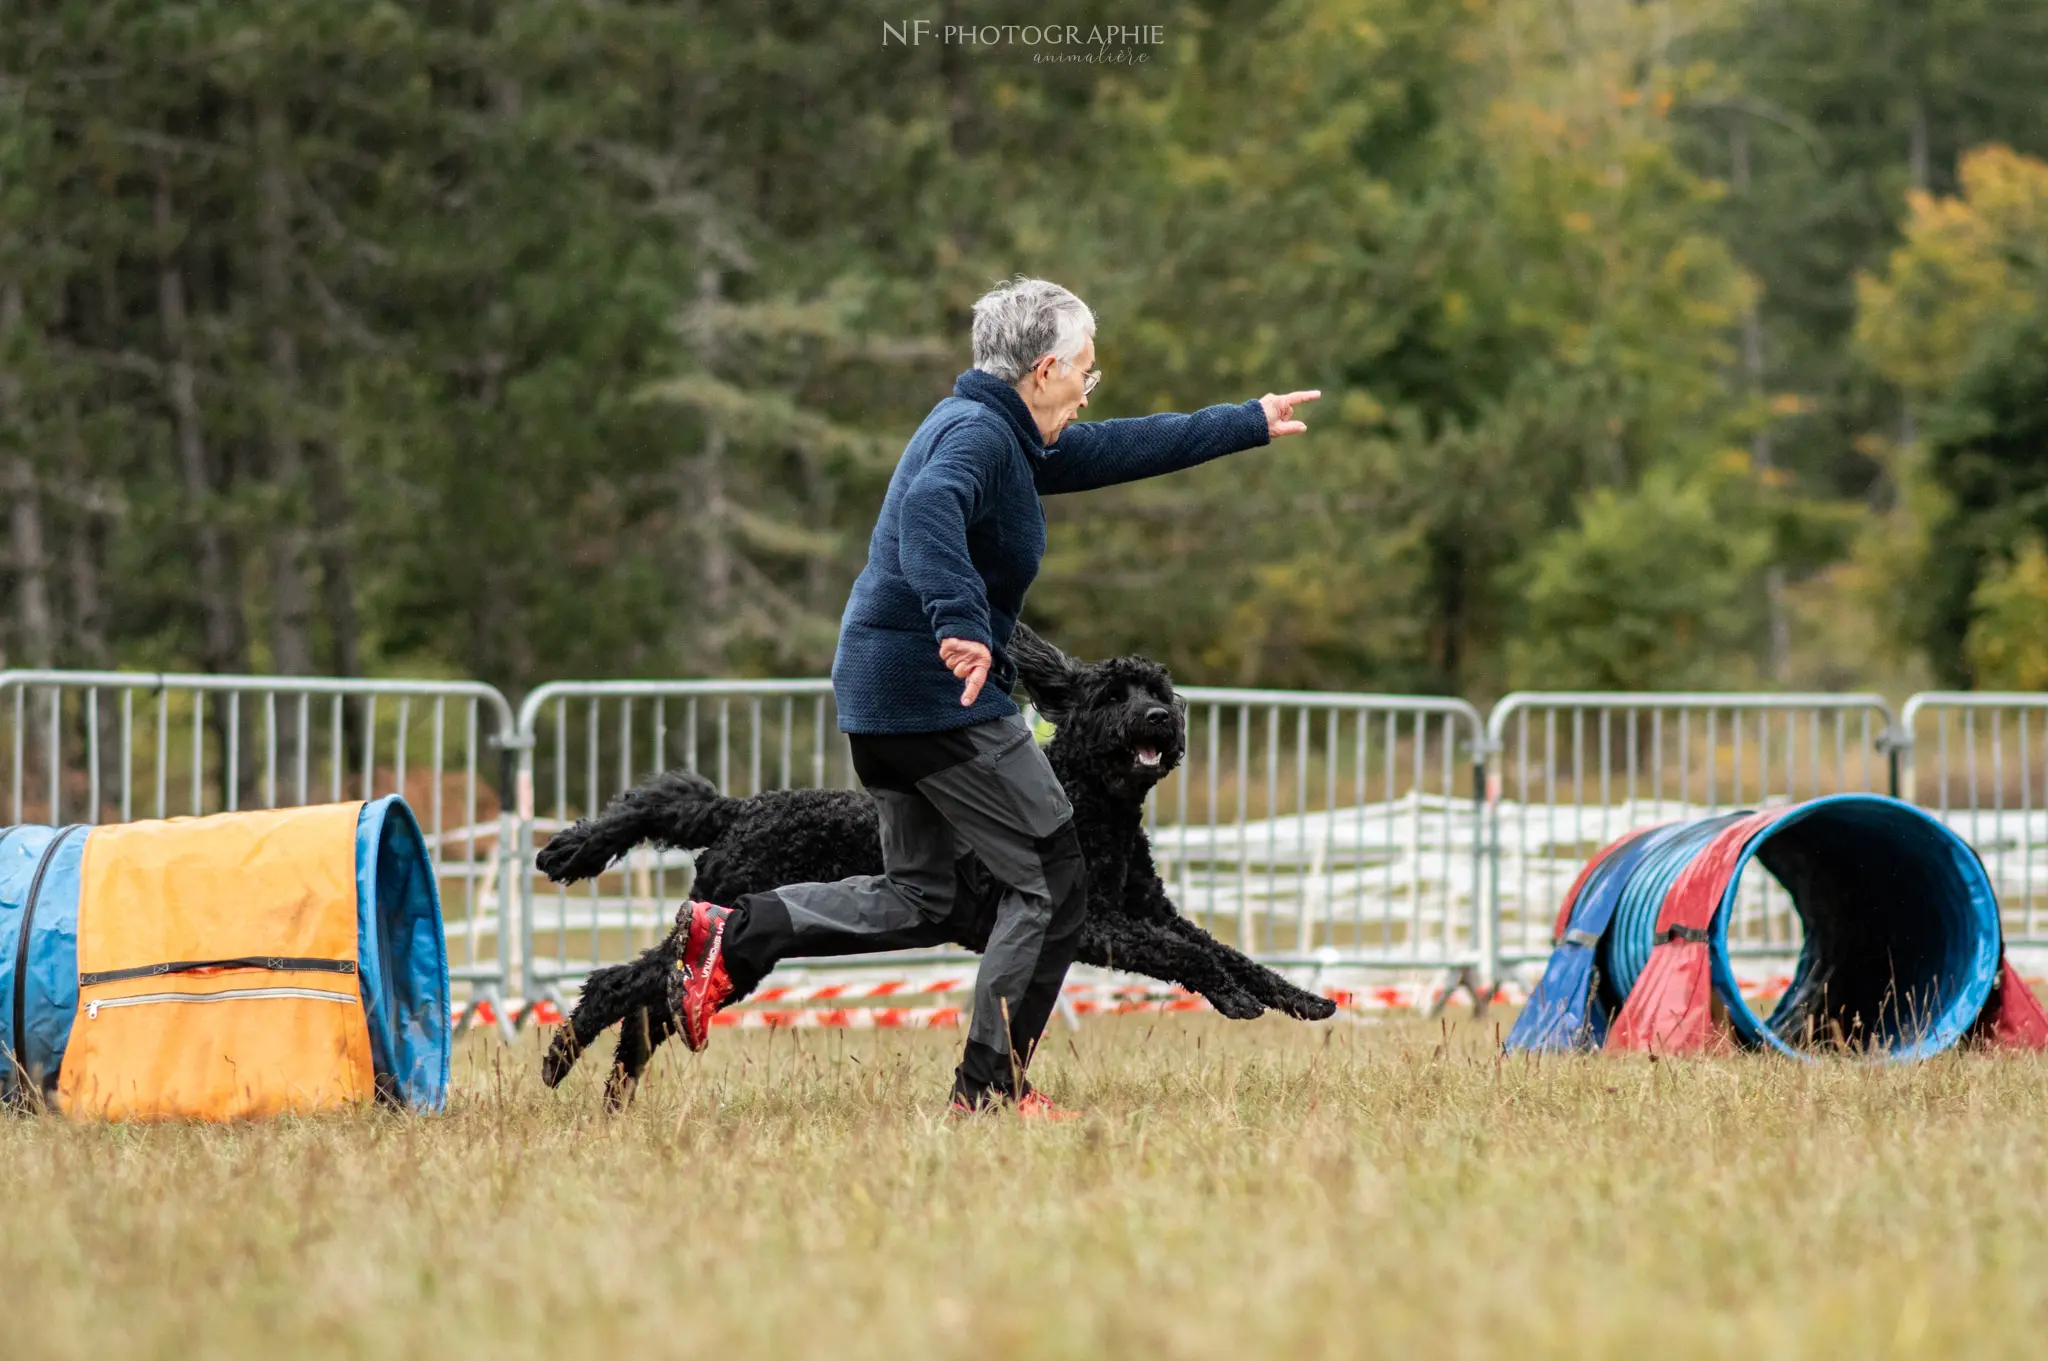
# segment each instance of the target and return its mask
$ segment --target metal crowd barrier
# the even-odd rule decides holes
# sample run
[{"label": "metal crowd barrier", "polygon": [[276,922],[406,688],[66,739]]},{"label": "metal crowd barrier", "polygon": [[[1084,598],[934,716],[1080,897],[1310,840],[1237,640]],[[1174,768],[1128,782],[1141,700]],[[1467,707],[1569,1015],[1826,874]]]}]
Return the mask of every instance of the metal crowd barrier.
[{"label": "metal crowd barrier", "polygon": [[[1636,827],[1848,791],[1885,791],[1895,787],[1892,710],[1873,694],[1530,693],[1506,696],[1489,714],[1487,780],[1490,854],[1485,957],[1492,967],[1547,957],[1557,906],[1583,863],[1611,840]],[[1796,954],[1801,930],[1786,893],[1759,867],[1744,872],[1729,938],[1733,954]]]},{"label": "metal crowd barrier", "polygon": [[1183,687],[1178,692],[1187,703],[1186,758],[1147,801],[1147,824],[1157,868],[1181,910],[1214,934],[1275,963],[1458,969],[1478,963],[1483,840],[1480,714],[1461,699]]},{"label": "metal crowd barrier", "polygon": [[[1486,717],[1457,699],[1187,687],[1187,757],[1149,799],[1146,816],[1157,868],[1182,912],[1274,965],[1476,971],[1482,981],[1548,954],[1555,907],[1579,866],[1604,843],[1637,826],[1849,790],[1888,790],[1937,813],[1978,848],[2000,890],[2012,943],[2048,946],[2048,694],[1915,694],[1895,722],[1884,699],[1871,694],[1512,694]],[[697,769],[735,797],[775,788],[856,785],[827,680],[566,682],[537,688],[515,712],[491,686],[459,682],[15,670],[0,672],[9,818],[16,823],[153,818],[404,792],[429,836],[448,925],[452,975],[474,1001],[558,999],[593,968],[628,958],[667,932],[693,872],[688,853],[640,848],[607,874],[572,890],[549,884],[531,869],[536,842],[660,769]],[[1760,870],[1745,875],[1730,936],[1738,954],[1796,953],[1799,925],[1783,892]],[[897,964],[968,958],[939,954]]]},{"label": "metal crowd barrier", "polygon": [[778,681],[616,681],[551,683],[533,691],[518,709],[519,763],[516,784],[520,830],[521,982],[528,1002],[552,998],[597,967],[631,958],[666,934],[692,877],[688,853],[640,847],[611,872],[571,889],[549,883],[532,869],[536,832],[553,833],[656,772],[677,768],[701,771],[723,792],[741,798],[770,788],[851,787],[856,783],[845,737],[839,732],[829,679]]},{"label": "metal crowd barrier", "polygon": [[[1157,865],[1182,908],[1209,929],[1276,963],[1389,965],[1442,969],[1476,965],[1482,824],[1474,759],[1483,730],[1477,710],[1459,700],[1194,688],[1179,691],[1188,704],[1188,757],[1147,803]],[[526,837],[563,827],[659,769],[697,769],[735,797],[785,787],[855,787],[828,680],[811,681],[567,682],[538,688],[520,708],[519,812]],[[688,854],[641,848],[611,872],[571,889],[544,882],[522,853],[524,991],[528,998],[557,997],[595,967],[629,958],[665,934],[690,883]],[[965,954],[934,953],[923,962],[969,962]]]},{"label": "metal crowd barrier", "polygon": [[1983,861],[1997,891],[2009,944],[2048,946],[2048,914],[2042,911],[2048,880],[2039,863],[2048,852],[2048,695],[2036,693],[1929,692],[1914,695],[1902,710],[1900,795],[1936,815],[1971,843]]},{"label": "metal crowd barrier", "polygon": [[519,837],[513,814],[485,774],[492,747],[507,744],[515,731],[510,706],[492,686],[461,682],[10,670],[0,673],[0,712],[8,721],[9,820],[13,823],[83,823],[212,813],[404,794],[420,820],[436,870],[447,925],[452,979],[475,1001],[500,999],[512,967],[508,909]]}]

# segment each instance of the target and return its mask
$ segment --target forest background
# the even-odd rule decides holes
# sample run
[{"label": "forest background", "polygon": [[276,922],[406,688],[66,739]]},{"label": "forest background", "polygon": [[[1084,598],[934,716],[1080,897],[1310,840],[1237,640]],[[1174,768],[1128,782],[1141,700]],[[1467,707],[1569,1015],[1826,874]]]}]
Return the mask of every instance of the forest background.
[{"label": "forest background", "polygon": [[[0,649],[6,665],[476,677],[517,693],[551,677],[822,675],[886,478],[911,429],[967,364],[968,307],[993,281],[1020,272],[1057,278],[1096,308],[1103,383],[1086,416],[1118,417],[1319,386],[1310,435],[1166,479],[1048,503],[1052,546],[1026,616],[1077,654],[1144,650],[1188,682],[1496,695],[1509,688],[2048,686],[2048,7],[2035,0],[1364,0],[1043,5],[771,0],[756,3],[11,0],[0,8]],[[944,42],[947,24],[1142,25],[1108,46]]]}]

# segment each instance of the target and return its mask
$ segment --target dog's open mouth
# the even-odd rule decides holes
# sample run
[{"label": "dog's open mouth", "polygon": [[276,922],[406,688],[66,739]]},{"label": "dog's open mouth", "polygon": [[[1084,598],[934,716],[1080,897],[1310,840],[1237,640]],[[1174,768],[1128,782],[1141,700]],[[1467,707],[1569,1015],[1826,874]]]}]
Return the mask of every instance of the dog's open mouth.
[{"label": "dog's open mouth", "polygon": [[1150,746],[1138,746],[1134,754],[1136,763],[1140,768],[1157,769],[1162,763],[1162,754],[1158,749]]}]

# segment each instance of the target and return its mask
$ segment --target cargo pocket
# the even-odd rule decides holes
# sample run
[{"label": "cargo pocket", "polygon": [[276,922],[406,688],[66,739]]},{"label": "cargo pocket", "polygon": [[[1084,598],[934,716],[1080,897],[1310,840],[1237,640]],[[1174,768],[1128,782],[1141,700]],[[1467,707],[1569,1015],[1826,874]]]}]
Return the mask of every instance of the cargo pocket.
[{"label": "cargo pocket", "polygon": [[1013,825],[1033,839],[1049,836],[1072,818],[1073,807],[1043,751],[1039,748],[1029,728],[1019,718],[1014,739],[974,759],[992,785],[1008,801]]},{"label": "cargo pocket", "polygon": [[878,807],[880,836],[885,874],[890,884],[914,901],[918,915],[927,922],[943,921],[952,913],[956,900],[956,834],[943,815],[920,794],[876,788],[870,792]]}]

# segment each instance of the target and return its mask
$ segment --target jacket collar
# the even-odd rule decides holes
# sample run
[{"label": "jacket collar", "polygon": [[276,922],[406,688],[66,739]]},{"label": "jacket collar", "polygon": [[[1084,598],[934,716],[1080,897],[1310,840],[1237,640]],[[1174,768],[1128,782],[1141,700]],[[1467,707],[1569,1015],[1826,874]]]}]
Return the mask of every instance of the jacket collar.
[{"label": "jacket collar", "polygon": [[957,377],[953,392],[954,396],[978,402],[1001,414],[1013,429],[1027,456],[1043,458],[1046,453],[1038,427],[1029,409],[1013,386],[993,375],[977,369],[970,369]]}]

